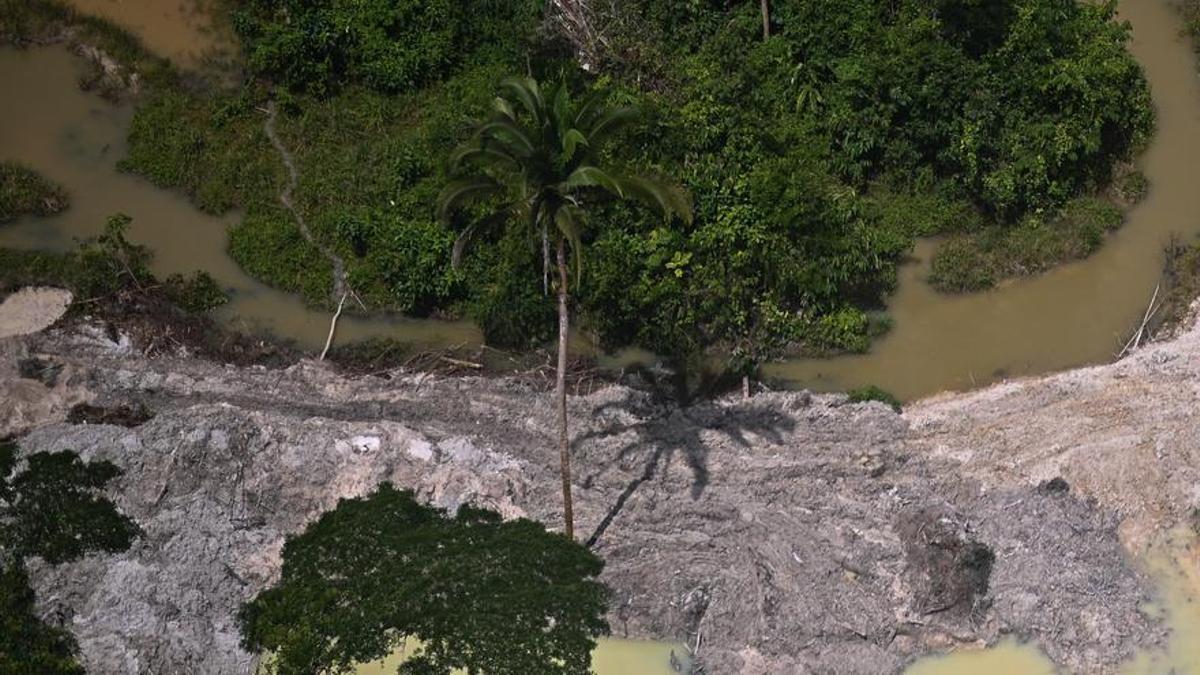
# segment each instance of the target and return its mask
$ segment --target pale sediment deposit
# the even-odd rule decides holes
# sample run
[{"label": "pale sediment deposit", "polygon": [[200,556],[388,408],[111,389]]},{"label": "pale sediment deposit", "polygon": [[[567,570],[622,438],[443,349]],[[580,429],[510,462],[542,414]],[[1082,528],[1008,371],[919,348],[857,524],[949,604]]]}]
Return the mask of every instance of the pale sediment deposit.
[{"label": "pale sediment deposit", "polygon": [[[678,407],[637,386],[614,385],[572,401],[578,530],[607,562],[604,578],[614,591],[610,620],[615,635],[685,641],[708,673],[895,673],[920,655],[950,646],[993,643],[1010,636],[1030,641],[1072,673],[1111,673],[1139,649],[1163,643],[1167,629],[1142,611],[1154,588],[1126,551],[1200,507],[1200,332],[1194,329],[1115,363],[926,400],[899,415],[878,403],[850,405],[843,396],[776,393]],[[189,358],[145,358],[126,342],[84,324],[0,342],[0,391],[21,391],[0,401],[0,435],[20,433],[23,451],[76,449],[87,458],[108,458],[126,471],[111,489],[113,500],[146,531],[130,550],[53,568],[33,563],[31,577],[45,616],[72,629],[92,672],[249,673],[255,658],[239,648],[234,611],[278,575],[282,540],[344,497],[364,494],[386,479],[444,507],[471,502],[558,526],[561,516],[550,394],[515,379],[438,378],[417,374],[349,379],[309,361],[284,370],[237,368]],[[83,401],[96,407],[84,418],[117,423],[71,424],[68,412]],[[95,413],[121,407],[151,412],[151,419]]]},{"label": "pale sediment deposit", "polygon": [[72,294],[66,290],[54,288],[25,288],[0,300],[0,338],[24,335],[40,331],[50,326],[64,315],[72,299]]}]

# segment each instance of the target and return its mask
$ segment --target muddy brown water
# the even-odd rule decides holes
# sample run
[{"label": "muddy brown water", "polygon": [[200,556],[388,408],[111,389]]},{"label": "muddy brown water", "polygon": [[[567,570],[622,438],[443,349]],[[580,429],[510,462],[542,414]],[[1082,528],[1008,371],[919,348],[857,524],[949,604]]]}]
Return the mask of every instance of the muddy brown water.
[{"label": "muddy brown water", "polygon": [[209,9],[215,0],[70,0],[70,4],[82,12],[109,20],[138,36],[149,50],[185,67],[196,65],[208,58],[227,56],[234,41],[229,26],[216,24]]},{"label": "muddy brown water", "polygon": [[[924,281],[933,244],[921,241],[914,250],[915,263],[901,267],[899,290],[888,304],[895,328],[866,354],[826,359],[797,359],[767,366],[766,374],[797,386],[834,391],[873,383],[907,400],[949,389],[966,389],[1009,377],[1039,373],[1110,359],[1144,311],[1161,272],[1163,246],[1173,233],[1191,239],[1200,229],[1200,192],[1191,185],[1191,159],[1200,156],[1200,88],[1189,43],[1179,36],[1180,20],[1164,0],[1124,0],[1120,15],[1134,25],[1132,50],[1147,71],[1158,112],[1158,133],[1139,163],[1152,184],[1147,199],[1131,211],[1124,227],[1094,256],[1036,278],[1011,282],[985,293],[950,297],[933,291]],[[23,160],[70,189],[73,205],[63,216],[0,227],[0,245],[63,249],[77,237],[97,235],[106,217],[120,211],[133,216],[132,239],[153,247],[157,273],[204,269],[234,293],[234,301],[218,314],[238,327],[268,331],[318,349],[328,333],[330,314],[308,309],[295,297],[269,288],[248,277],[226,256],[226,230],[238,215],[215,219],[197,212],[181,197],[116,171],[131,113],[129,107],[113,107],[75,87],[79,66],[59,47],[20,52],[0,49],[0,81],[6,105],[0,106],[0,157]],[[187,65],[219,40],[197,10],[197,1],[75,0],[80,9],[95,11],[139,33],[151,48]],[[339,342],[384,335],[423,345],[476,344],[481,336],[469,323],[344,317],[337,332]],[[637,358],[612,361],[622,366]]]}]

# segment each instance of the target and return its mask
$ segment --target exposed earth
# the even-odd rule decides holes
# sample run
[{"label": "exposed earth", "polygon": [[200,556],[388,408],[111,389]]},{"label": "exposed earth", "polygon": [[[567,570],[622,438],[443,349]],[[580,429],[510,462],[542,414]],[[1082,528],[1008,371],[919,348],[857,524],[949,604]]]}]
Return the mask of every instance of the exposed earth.
[{"label": "exposed earth", "polygon": [[[685,641],[707,673],[889,673],[932,651],[962,644],[989,644],[1009,635],[1030,640],[1072,673],[1111,673],[1139,648],[1162,643],[1167,629],[1140,611],[1154,589],[1129,555],[1200,506],[1200,329],[1193,327],[1170,341],[1145,347],[1120,362],[924,400],[899,415],[880,403],[849,404],[844,396],[788,392],[716,400],[681,409],[634,380],[570,400],[575,448],[577,529],[607,562],[604,579],[614,591],[610,620],[615,635]],[[552,394],[519,379],[444,378],[414,373],[348,379],[311,360],[283,369],[226,366],[188,356],[146,358],[135,341],[84,320],[36,334],[0,340],[0,436],[20,433],[23,451],[76,449],[86,458],[110,459],[126,472],[111,488],[112,497],[146,532],[131,550],[52,568],[33,561],[30,574],[44,615],[74,631],[90,672],[250,673],[256,658],[240,649],[233,615],[239,605],[278,576],[282,541],[343,498],[365,494],[386,479],[449,508],[468,501],[560,526]]]},{"label": "exposed earth", "polygon": [[4,298],[0,303],[0,338],[30,334],[43,330],[54,323],[64,315],[72,300],[72,294],[65,290],[53,288],[25,288]]}]

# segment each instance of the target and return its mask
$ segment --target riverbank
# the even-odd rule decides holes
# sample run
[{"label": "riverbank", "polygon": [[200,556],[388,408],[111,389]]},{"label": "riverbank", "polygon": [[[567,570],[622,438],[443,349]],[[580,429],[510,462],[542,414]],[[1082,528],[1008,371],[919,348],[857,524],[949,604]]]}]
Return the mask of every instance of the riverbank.
[{"label": "riverbank", "polygon": [[[1140,650],[1166,644],[1167,630],[1140,609],[1155,591],[1131,556],[1198,506],[1196,382],[1200,381],[1200,331],[1193,327],[1173,341],[1151,346],[1118,363],[918,402],[901,417],[880,403],[849,405],[844,397],[788,393],[715,401],[679,410],[645,392],[614,385],[570,401],[576,440],[578,528],[607,561],[605,580],[615,591],[610,620],[617,635],[687,641],[711,673],[764,673],[826,668],[847,672],[897,672],[921,654],[958,645],[987,644],[1013,635],[1030,641],[1071,672],[1110,673]],[[79,638],[87,664],[101,672],[241,672],[253,659],[238,648],[232,612],[278,573],[281,540],[345,496],[360,495],[387,479],[445,507],[472,501],[510,515],[560,522],[549,395],[519,379],[442,378],[417,374],[390,380],[341,377],[309,360],[277,372],[174,358],[150,359],[88,325],[0,342],[0,435],[24,431],[23,451],[77,448],[85,458],[109,458],[125,471],[112,497],[147,533],[139,547],[118,556],[98,556],[54,570],[34,567],[33,583],[46,616],[59,616]],[[83,401],[103,407],[143,406],[155,416],[137,428],[66,422],[69,409]],[[43,368],[23,370],[20,364],[35,356]]]}]

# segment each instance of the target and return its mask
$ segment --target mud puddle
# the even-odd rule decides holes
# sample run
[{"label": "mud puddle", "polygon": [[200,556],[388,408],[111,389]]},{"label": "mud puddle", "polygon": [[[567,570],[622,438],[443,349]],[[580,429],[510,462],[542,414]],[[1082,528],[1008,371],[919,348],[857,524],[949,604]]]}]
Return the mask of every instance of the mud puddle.
[{"label": "mud puddle", "polygon": [[[1179,527],[1168,533],[1163,540],[1143,554],[1142,561],[1146,570],[1156,582],[1159,590],[1159,597],[1145,609],[1148,614],[1161,618],[1170,628],[1170,637],[1162,648],[1142,652],[1117,672],[1121,675],[1200,675],[1200,549],[1200,537],[1185,527]],[[952,654],[930,657],[919,661],[905,671],[905,675],[1052,675],[1061,672],[1033,646],[1011,640],[986,650],[961,650]]]}]

